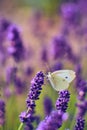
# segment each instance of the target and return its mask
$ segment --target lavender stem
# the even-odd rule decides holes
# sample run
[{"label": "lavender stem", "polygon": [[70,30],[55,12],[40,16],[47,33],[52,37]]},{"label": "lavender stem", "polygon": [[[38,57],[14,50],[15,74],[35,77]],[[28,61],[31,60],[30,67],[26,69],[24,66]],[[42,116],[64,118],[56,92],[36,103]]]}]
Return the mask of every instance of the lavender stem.
[{"label": "lavender stem", "polygon": [[21,130],[22,126],[23,128],[23,123],[20,123],[20,127],[19,125],[18,130]]},{"label": "lavender stem", "polygon": [[75,109],[75,110],[72,122],[70,126],[70,130],[73,130],[73,127],[76,116],[77,112],[77,109]]}]

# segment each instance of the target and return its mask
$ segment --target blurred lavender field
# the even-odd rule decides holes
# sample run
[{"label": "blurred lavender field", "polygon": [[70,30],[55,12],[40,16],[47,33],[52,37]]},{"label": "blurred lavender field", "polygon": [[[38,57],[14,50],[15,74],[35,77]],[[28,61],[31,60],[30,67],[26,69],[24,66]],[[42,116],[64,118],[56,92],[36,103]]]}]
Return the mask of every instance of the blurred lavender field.
[{"label": "blurred lavender field", "polygon": [[[45,1],[39,0],[34,1],[30,0],[18,0],[1,0],[0,3],[0,130],[63,130],[87,130],[87,95],[86,97],[87,89],[87,69],[86,65],[87,61],[87,0],[49,0]],[[57,70],[61,70],[64,69],[72,70],[76,72],[76,76],[75,80],[71,83],[69,89],[58,92],[53,89],[50,85],[45,76],[49,71],[53,72]]]}]

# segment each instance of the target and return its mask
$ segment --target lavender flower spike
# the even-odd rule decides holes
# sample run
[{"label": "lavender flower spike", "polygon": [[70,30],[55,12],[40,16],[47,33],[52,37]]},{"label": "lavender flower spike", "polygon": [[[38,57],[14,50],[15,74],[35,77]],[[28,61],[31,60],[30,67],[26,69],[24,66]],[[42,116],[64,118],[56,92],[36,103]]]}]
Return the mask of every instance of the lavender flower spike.
[{"label": "lavender flower spike", "polygon": [[34,100],[38,100],[39,98],[40,92],[41,94],[42,87],[41,87],[44,83],[44,75],[40,70],[40,73],[39,71],[31,82],[30,90],[28,96],[26,103],[27,101],[27,107],[31,107],[31,103],[32,105]]},{"label": "lavender flower spike", "polygon": [[63,121],[65,121],[64,117],[64,113],[56,110],[54,112],[53,110],[49,116],[48,116],[41,122],[36,130],[56,130],[61,127]]},{"label": "lavender flower spike", "polygon": [[33,119],[34,109],[36,105],[35,104],[35,100],[39,99],[39,95],[40,95],[42,88],[43,83],[44,85],[44,76],[43,72],[39,71],[41,72],[38,72],[31,82],[30,90],[28,96],[27,101],[26,99],[27,105],[27,112],[22,112],[19,117],[20,117],[20,121],[23,123],[27,123],[26,124],[28,123],[30,125],[34,120]]},{"label": "lavender flower spike", "polygon": [[84,130],[85,120],[81,118],[78,118],[77,120],[77,124],[75,126],[74,130]]},{"label": "lavender flower spike", "polygon": [[70,96],[69,92],[67,91],[69,90],[63,90],[65,91],[60,91],[59,93],[59,97],[56,102],[56,106],[57,110],[59,110],[63,112],[66,112],[66,108],[67,109]]}]

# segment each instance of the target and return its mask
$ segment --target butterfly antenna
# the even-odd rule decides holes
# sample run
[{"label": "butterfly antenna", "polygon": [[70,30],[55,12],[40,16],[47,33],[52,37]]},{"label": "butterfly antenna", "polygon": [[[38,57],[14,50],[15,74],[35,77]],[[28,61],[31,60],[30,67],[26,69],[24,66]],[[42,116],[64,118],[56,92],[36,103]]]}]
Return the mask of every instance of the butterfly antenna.
[{"label": "butterfly antenna", "polygon": [[47,63],[45,62],[44,64],[47,72],[51,72],[51,66]]}]

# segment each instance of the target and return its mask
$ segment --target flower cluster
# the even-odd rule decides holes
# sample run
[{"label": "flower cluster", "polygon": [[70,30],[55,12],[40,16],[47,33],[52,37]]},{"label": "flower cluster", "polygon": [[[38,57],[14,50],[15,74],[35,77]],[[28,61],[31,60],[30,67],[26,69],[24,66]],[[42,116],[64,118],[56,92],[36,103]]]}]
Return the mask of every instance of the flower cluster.
[{"label": "flower cluster", "polygon": [[29,125],[32,123],[30,122],[32,122],[36,119],[33,117],[35,105],[35,100],[38,100],[39,99],[39,95],[40,95],[42,88],[43,83],[44,85],[44,76],[43,72],[39,71],[41,72],[38,72],[31,82],[30,90],[28,96],[27,101],[26,99],[27,107],[27,112],[22,112],[20,115],[20,121]]},{"label": "flower cluster", "polygon": [[[54,59],[56,59],[65,58],[65,57],[71,61],[75,63],[76,61],[77,63],[78,58],[79,57],[75,56],[70,45],[68,43],[64,35],[60,35],[62,36],[55,37],[53,40],[52,44],[52,48]],[[61,54],[61,52],[62,52],[62,53]]]},{"label": "flower cluster", "polygon": [[62,112],[66,112],[66,108],[67,109],[70,96],[69,92],[67,91],[69,90],[64,90],[66,91],[60,91],[59,93],[59,97],[56,102],[56,109],[62,111]]},{"label": "flower cluster", "polygon": [[77,122],[75,126],[74,130],[84,130],[85,120],[80,117],[80,118],[77,119]]},{"label": "flower cluster", "polygon": [[82,119],[85,115],[87,111],[87,106],[86,108],[87,104],[87,101],[85,100],[81,103],[77,103],[76,105],[78,108],[78,112],[77,117],[82,117]]},{"label": "flower cluster", "polygon": [[61,12],[62,16],[67,24],[76,26],[76,25],[80,24],[81,15],[78,7],[77,4],[73,3],[66,3],[67,4],[63,4],[61,7]]},{"label": "flower cluster", "polygon": [[5,104],[4,100],[0,99],[0,126],[4,125],[5,121]]},{"label": "flower cluster", "polygon": [[7,50],[6,52],[5,43],[4,45],[8,31],[8,29],[11,23],[9,23],[11,22],[6,19],[1,17],[0,20],[0,63],[1,65],[5,65],[7,58]]},{"label": "flower cluster", "polygon": [[9,30],[8,37],[11,42],[11,44],[9,48],[8,49],[8,53],[13,56],[14,60],[17,62],[18,62],[24,59],[24,49],[25,51],[23,44],[19,31],[19,30],[16,26],[12,25],[9,27]]},{"label": "flower cluster", "polygon": [[45,119],[46,120],[44,120],[41,122],[36,130],[56,130],[61,127],[62,123],[62,113],[57,111],[57,110],[53,111],[52,112],[49,117],[48,115]]}]

